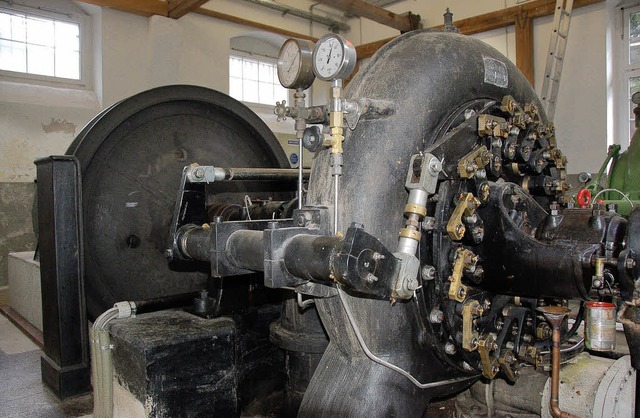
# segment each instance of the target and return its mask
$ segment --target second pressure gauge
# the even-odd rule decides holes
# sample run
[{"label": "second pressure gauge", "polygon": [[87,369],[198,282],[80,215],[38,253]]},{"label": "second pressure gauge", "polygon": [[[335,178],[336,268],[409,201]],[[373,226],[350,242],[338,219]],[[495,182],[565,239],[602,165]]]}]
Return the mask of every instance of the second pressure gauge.
[{"label": "second pressure gauge", "polygon": [[326,34],[317,43],[313,52],[313,69],[317,77],[322,80],[328,81],[347,78],[353,70],[356,64],[356,51],[354,45],[349,41],[336,34]]},{"label": "second pressure gauge", "polygon": [[286,88],[295,89],[299,88],[306,89],[311,86],[315,78],[313,70],[312,58],[313,54],[313,44],[309,41],[290,38],[284,43],[280,50],[277,65],[277,72],[280,83]]}]

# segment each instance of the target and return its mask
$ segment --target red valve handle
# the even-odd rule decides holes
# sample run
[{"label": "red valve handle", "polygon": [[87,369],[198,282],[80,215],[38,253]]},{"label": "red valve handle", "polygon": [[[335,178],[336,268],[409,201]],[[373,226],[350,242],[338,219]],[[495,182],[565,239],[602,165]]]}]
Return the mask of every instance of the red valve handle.
[{"label": "red valve handle", "polygon": [[587,206],[591,203],[592,197],[591,192],[586,189],[582,189],[577,193],[576,198],[578,205],[582,208],[589,207]]}]

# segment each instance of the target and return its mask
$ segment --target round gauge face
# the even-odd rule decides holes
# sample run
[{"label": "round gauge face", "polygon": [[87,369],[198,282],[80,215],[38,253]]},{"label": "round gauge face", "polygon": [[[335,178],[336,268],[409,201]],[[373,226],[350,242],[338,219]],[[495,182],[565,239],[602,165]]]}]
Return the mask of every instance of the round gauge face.
[{"label": "round gauge face", "polygon": [[302,64],[300,47],[296,41],[292,39],[288,39],[283,45],[280,52],[277,65],[279,79],[282,85],[288,88],[292,86],[296,81],[300,72]]},{"label": "round gauge face", "polygon": [[306,89],[311,86],[315,78],[313,71],[312,58],[314,44],[309,41],[296,39],[291,38],[284,42],[279,54],[277,65],[277,70],[279,81],[285,88],[296,89]]},{"label": "round gauge face", "polygon": [[341,41],[336,37],[329,37],[321,40],[316,47],[314,58],[314,69],[319,79],[328,80],[335,78],[342,68],[344,60],[344,49]]}]

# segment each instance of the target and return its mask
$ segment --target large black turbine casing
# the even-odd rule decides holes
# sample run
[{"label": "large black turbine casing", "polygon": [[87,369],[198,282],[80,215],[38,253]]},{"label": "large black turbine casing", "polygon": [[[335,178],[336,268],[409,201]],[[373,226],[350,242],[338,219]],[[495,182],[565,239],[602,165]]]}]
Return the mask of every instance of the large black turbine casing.
[{"label": "large black turbine casing", "polygon": [[[396,247],[398,232],[403,226],[403,210],[407,197],[404,184],[410,157],[438,140],[444,134],[459,110],[480,99],[500,100],[508,94],[521,103],[538,101],[531,85],[511,62],[496,50],[479,40],[456,34],[425,31],[415,31],[399,37],[383,47],[351,81],[345,91],[346,99],[363,97],[391,101],[396,105],[393,117],[362,122],[352,131],[347,132],[344,144],[344,167],[338,204],[340,215],[338,230],[344,232],[351,222],[363,223],[366,230],[389,248]],[[404,377],[373,362],[364,355],[353,334],[339,298],[318,299],[316,305],[331,341],[311,382],[301,407],[301,416],[324,414],[347,416],[420,416],[430,399],[462,389],[463,385],[448,385],[433,389],[419,390]],[[461,373],[437,356],[431,346],[423,297],[391,305],[389,301],[347,296],[364,338],[372,351],[390,362],[407,370],[422,382],[443,380]],[[332,191],[328,151],[316,155],[310,182],[307,205],[331,205]],[[505,73],[493,74],[492,64]]]}]

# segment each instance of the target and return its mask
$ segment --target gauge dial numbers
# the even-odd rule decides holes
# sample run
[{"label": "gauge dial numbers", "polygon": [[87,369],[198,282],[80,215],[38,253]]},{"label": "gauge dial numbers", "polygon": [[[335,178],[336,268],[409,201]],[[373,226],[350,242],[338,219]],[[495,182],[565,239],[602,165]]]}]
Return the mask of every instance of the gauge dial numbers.
[{"label": "gauge dial numbers", "polygon": [[354,68],[356,63],[356,53],[355,48],[351,42],[346,40],[340,36],[335,34],[327,34],[320,39],[316,45],[313,54],[313,68],[317,77],[322,80],[327,81],[346,78],[350,75]]},{"label": "gauge dial numbers", "polygon": [[293,89],[301,88],[306,89],[311,86],[315,78],[312,61],[313,51],[313,43],[308,41],[295,39],[291,38],[284,42],[280,50],[277,65],[277,71],[279,80],[282,86]]}]

